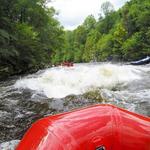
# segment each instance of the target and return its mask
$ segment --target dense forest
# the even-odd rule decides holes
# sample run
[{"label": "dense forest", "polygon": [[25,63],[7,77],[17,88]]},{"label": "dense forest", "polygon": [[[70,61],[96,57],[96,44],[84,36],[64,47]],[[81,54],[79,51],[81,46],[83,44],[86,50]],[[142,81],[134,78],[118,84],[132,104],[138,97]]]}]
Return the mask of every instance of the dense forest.
[{"label": "dense forest", "polygon": [[[86,18],[83,24],[78,27],[73,31],[67,31],[65,36],[66,46],[61,53],[63,60],[67,60],[77,62],[101,61],[109,61],[113,60],[120,61],[129,61],[139,59],[145,57],[150,54],[150,0],[131,0],[125,4],[122,8],[117,11],[114,11],[113,6],[109,1],[105,2],[101,7],[101,12],[104,14],[99,14],[99,18],[97,22],[92,15],[91,15]],[[58,61],[60,53],[55,56],[56,61]]]},{"label": "dense forest", "polygon": [[29,71],[37,70],[44,67],[47,64],[51,63],[51,58],[54,53],[62,49],[64,42],[64,33],[63,29],[58,21],[53,17],[56,13],[54,9],[46,7],[47,1],[45,0],[0,0],[0,77],[4,77],[15,74],[28,72]]},{"label": "dense forest", "polygon": [[97,21],[91,14],[86,18],[82,25],[78,26],[74,31],[65,31],[57,19],[55,19],[56,12],[54,8],[47,8],[47,0],[0,0],[0,78],[15,74],[35,71],[46,66],[47,65],[58,64],[64,61],[80,62],[99,61],[109,61],[113,60],[122,61],[126,61],[135,60],[150,55],[150,0],[132,0],[126,3],[122,8],[117,11],[115,11],[112,4],[108,1],[104,3],[100,7],[102,14],[99,14],[99,18]]}]

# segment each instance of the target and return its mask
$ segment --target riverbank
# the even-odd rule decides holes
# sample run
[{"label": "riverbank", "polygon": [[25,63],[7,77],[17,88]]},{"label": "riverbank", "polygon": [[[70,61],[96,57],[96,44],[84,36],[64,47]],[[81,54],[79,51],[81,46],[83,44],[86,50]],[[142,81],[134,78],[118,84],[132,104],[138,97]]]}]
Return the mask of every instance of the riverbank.
[{"label": "riverbank", "polygon": [[26,68],[28,69],[21,69],[15,70],[11,67],[7,66],[7,67],[2,66],[4,67],[0,67],[0,80],[6,80],[10,77],[11,77],[19,75],[25,75],[35,73],[39,70],[49,68],[53,66],[50,64],[40,64],[42,65]]}]

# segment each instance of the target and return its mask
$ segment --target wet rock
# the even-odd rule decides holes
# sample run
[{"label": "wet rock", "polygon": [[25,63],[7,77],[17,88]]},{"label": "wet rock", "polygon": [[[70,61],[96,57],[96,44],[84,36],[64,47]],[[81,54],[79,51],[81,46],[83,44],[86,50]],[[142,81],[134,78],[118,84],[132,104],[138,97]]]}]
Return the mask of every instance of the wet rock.
[{"label": "wet rock", "polygon": [[144,101],[139,103],[138,103],[135,108],[135,112],[142,114],[146,116],[149,116],[150,118],[150,101]]},{"label": "wet rock", "polygon": [[92,90],[94,91],[89,91],[83,94],[83,96],[84,98],[94,100],[98,102],[103,102],[104,100],[101,95],[101,91],[99,90]]},{"label": "wet rock", "polygon": [[43,114],[47,112],[48,110],[49,112],[49,104],[48,100],[42,100],[40,101],[36,100],[38,101],[32,100],[28,100],[24,101],[21,101],[19,104],[19,105],[21,108],[22,109],[29,111],[31,111],[38,114]]}]

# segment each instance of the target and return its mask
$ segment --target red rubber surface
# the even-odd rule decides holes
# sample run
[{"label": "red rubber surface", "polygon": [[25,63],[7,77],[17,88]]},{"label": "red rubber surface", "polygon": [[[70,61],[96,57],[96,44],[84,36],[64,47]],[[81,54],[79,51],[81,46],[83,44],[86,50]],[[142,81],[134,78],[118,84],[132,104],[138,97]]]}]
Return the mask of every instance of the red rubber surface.
[{"label": "red rubber surface", "polygon": [[47,117],[40,120],[33,124],[31,128],[27,132],[18,146],[16,150],[94,150],[98,147],[105,146],[105,150],[150,150],[150,118],[139,115],[111,105],[97,105],[82,109],[67,113]]}]

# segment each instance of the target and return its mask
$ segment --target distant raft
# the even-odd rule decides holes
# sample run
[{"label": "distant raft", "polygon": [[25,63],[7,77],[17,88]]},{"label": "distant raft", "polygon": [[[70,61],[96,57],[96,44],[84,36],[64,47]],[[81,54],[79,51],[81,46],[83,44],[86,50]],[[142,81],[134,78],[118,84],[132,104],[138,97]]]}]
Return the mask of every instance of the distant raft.
[{"label": "distant raft", "polygon": [[71,62],[64,62],[60,64],[62,65],[60,66],[72,67],[73,67],[73,63]]},{"label": "distant raft", "polygon": [[129,64],[133,65],[144,65],[150,63],[150,57],[148,55],[147,57],[138,61],[134,61]]}]

